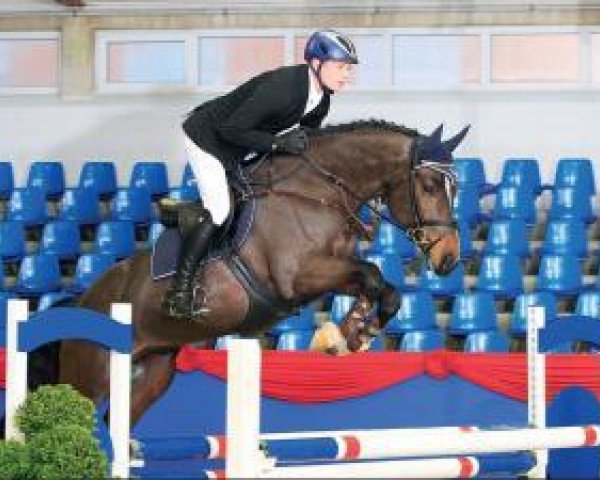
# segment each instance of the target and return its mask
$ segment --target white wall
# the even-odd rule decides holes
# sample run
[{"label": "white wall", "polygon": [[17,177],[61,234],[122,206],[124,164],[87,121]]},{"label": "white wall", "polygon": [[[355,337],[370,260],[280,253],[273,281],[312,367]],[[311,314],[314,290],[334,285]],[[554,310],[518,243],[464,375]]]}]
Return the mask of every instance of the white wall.
[{"label": "white wall", "polygon": [[[467,123],[472,124],[472,129],[464,143],[456,152],[457,156],[482,156],[486,161],[488,177],[494,181],[499,179],[503,159],[510,156],[534,156],[542,162],[542,176],[545,181],[552,181],[556,159],[561,156],[588,156],[595,162],[596,179],[600,178],[600,93],[579,92],[559,93],[437,93],[343,93],[335,96],[328,122],[336,123],[362,118],[383,118],[428,132],[441,122],[446,123],[448,136]],[[157,159],[168,161],[172,183],[179,179],[185,156],[178,135],[183,115],[193,106],[207,97],[197,96],[140,96],[106,97],[84,102],[64,102],[57,99],[38,96],[0,98],[0,160],[12,161],[15,168],[16,184],[25,183],[29,162],[39,159],[59,159],[67,165],[68,184],[76,183],[81,165],[86,160],[102,158],[111,159],[118,163],[120,183],[125,184],[132,164],[136,161]]]}]

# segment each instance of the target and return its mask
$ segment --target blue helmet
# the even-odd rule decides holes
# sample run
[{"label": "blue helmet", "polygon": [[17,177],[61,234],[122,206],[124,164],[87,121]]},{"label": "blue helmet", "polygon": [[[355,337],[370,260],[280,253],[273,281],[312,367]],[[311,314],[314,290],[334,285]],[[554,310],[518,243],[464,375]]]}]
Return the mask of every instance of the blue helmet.
[{"label": "blue helmet", "polygon": [[355,47],[351,40],[346,36],[335,31],[330,30],[316,32],[311,35],[307,42],[304,53],[304,59],[308,62],[315,58],[324,61],[332,60],[345,62],[354,64],[358,64],[358,58]]}]

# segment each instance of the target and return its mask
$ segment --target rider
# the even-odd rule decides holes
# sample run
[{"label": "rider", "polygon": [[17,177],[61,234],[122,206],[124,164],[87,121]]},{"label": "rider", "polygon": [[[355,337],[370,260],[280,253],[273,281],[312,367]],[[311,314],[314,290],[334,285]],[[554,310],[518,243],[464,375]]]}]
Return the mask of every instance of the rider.
[{"label": "rider", "polygon": [[304,52],[305,64],[283,67],[257,75],[230,92],[200,105],[190,112],[183,124],[186,150],[206,211],[200,211],[184,239],[174,279],[166,295],[163,306],[171,316],[192,318],[194,298],[192,287],[198,265],[207,252],[211,237],[219,226],[224,223],[231,210],[227,175],[244,157],[253,152],[261,154],[272,152],[299,155],[308,148],[308,137],[302,127],[317,128],[329,111],[330,95],[343,89],[350,81],[354,63],[358,63],[355,47],[347,36],[332,30],[314,32],[308,40]]}]

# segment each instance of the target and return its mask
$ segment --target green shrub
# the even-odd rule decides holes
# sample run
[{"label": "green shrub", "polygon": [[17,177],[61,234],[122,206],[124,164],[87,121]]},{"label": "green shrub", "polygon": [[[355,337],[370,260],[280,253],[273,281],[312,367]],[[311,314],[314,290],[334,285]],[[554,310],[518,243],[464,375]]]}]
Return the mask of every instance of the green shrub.
[{"label": "green shrub", "polygon": [[87,429],[77,425],[63,425],[33,435],[29,442],[29,450],[34,478],[43,480],[48,479],[103,479],[107,477],[108,463],[105,455],[101,448],[97,439],[91,435]]},{"label": "green shrub", "polygon": [[70,385],[44,385],[28,395],[25,401],[18,410],[16,418],[17,425],[27,440],[34,435],[62,425],[77,425],[92,435],[95,423],[95,407],[92,401],[81,395]]},{"label": "green shrub", "polygon": [[4,479],[19,480],[27,480],[35,478],[32,473],[29,448],[27,444],[10,440],[12,441],[0,442],[0,478]]}]

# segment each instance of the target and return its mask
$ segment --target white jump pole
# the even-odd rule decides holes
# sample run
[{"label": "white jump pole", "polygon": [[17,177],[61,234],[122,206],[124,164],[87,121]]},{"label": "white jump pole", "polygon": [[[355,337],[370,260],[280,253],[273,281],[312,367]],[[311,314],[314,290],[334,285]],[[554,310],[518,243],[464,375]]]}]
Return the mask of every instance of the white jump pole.
[{"label": "white jump pole", "polygon": [[[129,444],[130,431],[131,387],[131,353],[120,353],[111,349],[110,356],[110,394],[109,427],[113,450],[112,478],[129,478],[130,459]],[[125,325],[132,325],[132,305],[127,303],[116,303],[111,305],[111,318]]]},{"label": "white jump pole", "polygon": [[28,374],[27,369],[27,352],[20,352],[18,346],[18,334],[19,326],[22,322],[26,322],[28,317],[28,302],[24,300],[9,299],[7,303],[6,360],[5,417],[5,436],[7,440],[22,440],[23,436],[15,422],[17,410],[25,400],[27,393]]},{"label": "white jump pole", "polygon": [[[530,306],[527,310],[527,374],[528,396],[527,400],[528,414],[528,423],[534,433],[546,427],[546,383],[545,354],[539,352],[539,330],[545,328],[545,309],[540,306]],[[534,450],[536,465],[527,475],[533,478],[545,478],[549,459],[548,449],[539,448]]]},{"label": "white jump pole", "polygon": [[261,359],[260,346],[256,340],[248,339],[233,339],[227,355],[227,414],[226,418],[227,444],[226,478],[256,478],[260,476],[265,460],[264,454],[259,450],[260,432],[260,393]]}]

